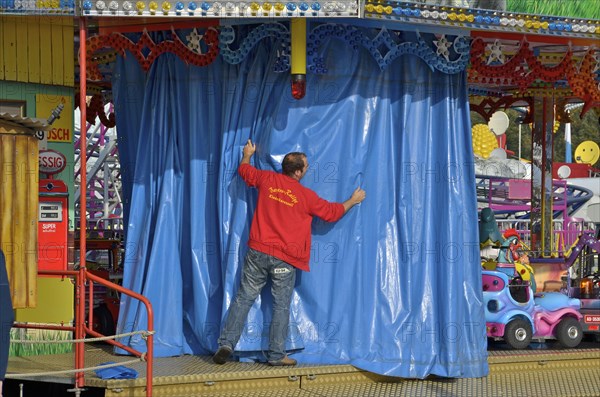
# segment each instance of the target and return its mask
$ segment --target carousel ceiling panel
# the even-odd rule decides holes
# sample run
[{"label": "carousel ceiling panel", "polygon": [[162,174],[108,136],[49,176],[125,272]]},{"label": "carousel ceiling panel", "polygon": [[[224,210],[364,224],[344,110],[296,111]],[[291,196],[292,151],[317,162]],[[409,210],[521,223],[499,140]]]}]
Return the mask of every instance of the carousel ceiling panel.
[{"label": "carousel ceiling panel", "polygon": [[[532,34],[548,36],[592,39],[596,41],[600,40],[600,20],[526,14],[504,11],[505,7],[499,7],[499,9],[483,9],[468,7],[458,7],[450,4],[462,4],[466,1],[429,1],[418,3],[390,0],[366,0],[363,11],[364,18],[379,21],[383,24],[390,20],[403,25],[413,25],[417,27],[425,25],[434,26],[440,29],[446,28],[463,29],[471,31],[481,31]],[[475,0],[470,0],[468,4],[479,5]]]},{"label": "carousel ceiling panel", "polygon": [[498,33],[494,35],[480,35],[476,32],[472,32],[471,57],[468,73],[470,92],[486,95],[522,95],[526,96],[547,95],[566,98],[577,97],[593,104],[600,104],[600,53],[592,43],[588,44],[587,40],[557,40],[553,37],[520,35],[515,36]]},{"label": "carousel ceiling panel", "polygon": [[343,17],[359,17],[359,5],[357,0],[313,1],[244,1],[168,0],[84,0],[80,12],[84,16],[131,17],[176,17],[187,18],[191,17],[220,18],[285,18],[300,17],[304,18]]},{"label": "carousel ceiling panel", "polygon": [[0,3],[0,14],[13,15],[41,15],[64,16],[75,15],[75,0],[2,0]]}]

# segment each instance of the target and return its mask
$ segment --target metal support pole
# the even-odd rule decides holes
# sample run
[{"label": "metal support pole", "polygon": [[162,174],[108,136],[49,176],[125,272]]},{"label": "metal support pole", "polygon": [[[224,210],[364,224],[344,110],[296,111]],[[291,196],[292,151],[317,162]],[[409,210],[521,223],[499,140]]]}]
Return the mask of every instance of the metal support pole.
[{"label": "metal support pole", "polygon": [[518,156],[519,162],[522,158],[522,145],[521,141],[522,135],[522,124],[521,122],[518,126],[519,136],[518,152]]},{"label": "metal support pole", "polygon": [[553,150],[554,97],[534,97],[534,119],[532,135],[532,173],[531,196],[531,232],[532,250],[537,251],[543,258],[551,255],[553,244],[553,230],[552,226],[553,212],[552,204],[553,198],[552,172]]},{"label": "metal support pole", "polygon": [[571,124],[572,123],[569,122],[565,123],[565,162],[567,163],[571,163],[572,161],[571,146]]},{"label": "metal support pole", "polygon": [[[79,17],[80,41],[79,55],[80,67],[80,93],[79,91],[80,117],[80,186],[81,191],[80,198],[80,264],[79,273],[77,278],[76,309],[75,323],[76,331],[76,339],[83,339],[85,336],[85,298],[86,252],[86,188],[87,184],[86,161],[86,149],[87,145],[86,128],[87,124],[86,117],[86,50],[87,28],[87,21],[85,17]],[[83,342],[77,342],[75,348],[75,369],[81,369],[85,367],[85,347]],[[84,372],[77,372],[75,375],[75,385],[76,389],[81,389],[84,385]]]}]

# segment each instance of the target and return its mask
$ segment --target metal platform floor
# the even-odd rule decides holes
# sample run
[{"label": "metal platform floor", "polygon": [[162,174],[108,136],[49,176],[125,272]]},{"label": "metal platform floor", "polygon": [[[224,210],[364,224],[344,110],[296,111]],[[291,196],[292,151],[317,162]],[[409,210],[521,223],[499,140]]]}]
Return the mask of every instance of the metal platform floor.
[{"label": "metal platform floor", "polygon": [[[200,396],[233,397],[263,397],[370,396],[469,397],[600,397],[600,345],[588,349],[501,351],[490,351],[488,360],[490,369],[488,377],[464,379],[432,377],[422,380],[385,377],[364,371],[349,365],[335,365],[325,366],[299,365],[295,367],[277,368],[258,363],[246,363],[230,362],[220,366],[213,364],[210,356],[187,356],[155,359],[153,396],[185,397]],[[102,380],[92,372],[86,373],[86,386],[104,389],[104,396],[145,396],[145,363],[140,362],[126,365],[137,370],[140,377],[134,380]],[[73,354],[28,357],[12,357],[9,361],[8,374],[24,374],[71,369],[74,361]],[[108,361],[131,361],[131,356],[115,356],[108,347],[92,345],[86,349],[86,367],[92,367]],[[23,375],[18,379],[70,384],[74,383],[70,375],[57,375],[34,379]]]}]

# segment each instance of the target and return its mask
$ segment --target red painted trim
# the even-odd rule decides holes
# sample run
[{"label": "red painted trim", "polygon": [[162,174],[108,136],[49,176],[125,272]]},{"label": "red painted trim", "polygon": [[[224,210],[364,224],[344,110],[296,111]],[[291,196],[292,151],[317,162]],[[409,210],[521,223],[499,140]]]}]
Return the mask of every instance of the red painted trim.
[{"label": "red painted trim", "polygon": [[154,42],[146,30],[144,31],[139,39],[135,43],[130,39],[121,33],[111,33],[107,35],[92,36],[86,42],[89,65],[87,71],[89,80],[101,80],[102,77],[94,60],[93,54],[97,51],[103,48],[109,47],[114,49],[123,55],[128,51],[135,57],[144,71],[148,71],[156,58],[164,53],[169,52],[174,54],[188,64],[199,66],[206,66],[212,63],[219,53],[219,37],[217,29],[212,26],[203,31],[203,35],[202,40],[208,50],[204,53],[200,54],[193,51],[184,44],[176,33],[174,29],[171,30],[171,38],[157,43]]},{"label": "red painted trim", "polygon": [[570,44],[575,45],[589,46],[598,44],[598,39],[593,39],[569,37],[544,35],[528,34],[510,32],[486,31],[471,31],[470,36],[474,38],[478,37],[483,38],[505,40],[511,40],[520,41],[524,39],[531,43],[555,44],[568,45]]}]

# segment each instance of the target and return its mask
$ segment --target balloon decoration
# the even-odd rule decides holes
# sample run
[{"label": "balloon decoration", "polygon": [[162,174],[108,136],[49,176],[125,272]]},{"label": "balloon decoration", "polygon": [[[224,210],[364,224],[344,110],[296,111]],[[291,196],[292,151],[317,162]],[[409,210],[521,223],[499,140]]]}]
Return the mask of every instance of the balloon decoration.
[{"label": "balloon decoration", "polygon": [[472,127],[472,137],[474,153],[477,156],[485,159],[489,158],[491,154],[494,150],[498,148],[498,143],[495,135],[486,124],[477,124]]},{"label": "balloon decoration", "polygon": [[508,115],[504,112],[500,111],[496,111],[489,120],[488,125],[489,129],[497,136],[501,136],[505,133],[509,126],[509,120]]},{"label": "balloon decoration", "polygon": [[575,152],[575,160],[577,163],[586,164],[593,166],[597,163],[600,158],[600,148],[598,144],[593,141],[590,140],[582,142],[576,149]]}]

